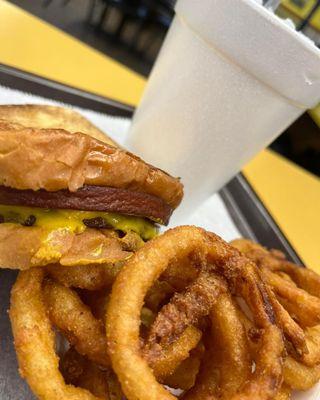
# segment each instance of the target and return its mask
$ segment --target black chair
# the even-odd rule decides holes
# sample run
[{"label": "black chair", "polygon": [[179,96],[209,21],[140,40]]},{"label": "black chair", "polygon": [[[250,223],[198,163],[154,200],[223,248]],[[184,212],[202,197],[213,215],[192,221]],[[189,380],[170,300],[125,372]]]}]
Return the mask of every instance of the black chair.
[{"label": "black chair", "polygon": [[[51,4],[53,0],[44,0],[42,4],[45,7],[51,6],[49,5]],[[66,6],[70,1],[71,0],[62,0],[61,6],[62,4],[62,6]]]},{"label": "black chair", "polygon": [[164,36],[171,24],[174,14],[174,9],[173,9],[175,1],[171,0],[143,0],[144,5],[148,8],[148,12],[145,18],[141,20],[139,24],[135,34],[132,38],[132,46],[136,45],[139,41],[142,35],[147,36],[142,51],[143,53],[147,53],[152,46],[153,46],[154,42],[159,35]]},{"label": "black chair", "polygon": [[136,21],[143,20],[147,16],[148,10],[141,0],[103,0],[104,6],[99,20],[97,25],[97,29],[102,30],[104,25],[108,18],[112,9],[117,9],[120,13],[120,17],[119,22],[116,29],[113,33],[114,38],[120,38],[123,30],[128,23],[132,21]]},{"label": "black chair", "polygon": [[[137,53],[141,56],[145,56],[148,51],[158,42],[159,48],[163,37],[170,25],[174,14],[173,7],[176,0],[100,0],[103,6],[99,19],[95,25],[96,29],[100,32],[107,28],[109,36],[113,41],[121,41],[131,51]],[[92,0],[91,8],[89,10],[89,19],[91,19],[94,12],[92,8],[96,7],[99,0]],[[118,11],[119,16],[115,29],[114,26],[115,19],[110,23],[110,17],[116,15],[113,13],[114,9]],[[130,37],[123,38],[125,32],[130,33]],[[130,30],[126,30],[130,25]],[[109,27],[113,25],[111,30]]]}]

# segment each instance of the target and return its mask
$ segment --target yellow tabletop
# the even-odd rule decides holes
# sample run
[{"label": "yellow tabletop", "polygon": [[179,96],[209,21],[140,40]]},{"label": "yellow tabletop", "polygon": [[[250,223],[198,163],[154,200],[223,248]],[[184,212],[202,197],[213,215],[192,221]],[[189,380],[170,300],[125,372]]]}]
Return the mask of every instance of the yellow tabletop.
[{"label": "yellow tabletop", "polygon": [[106,57],[99,52],[85,45],[79,41],[6,1],[0,0],[0,62],[18,68],[85,90],[106,96],[130,104],[136,104],[140,98],[145,82],[143,78],[110,58]]},{"label": "yellow tabletop", "polygon": [[320,103],[319,105],[309,112],[311,116],[317,124],[319,127],[320,129]]},{"label": "yellow tabletop", "polygon": [[275,220],[306,265],[316,269],[320,274],[320,180],[313,175],[270,150],[265,150],[256,156],[244,169],[245,175]]},{"label": "yellow tabletop", "polygon": [[[140,99],[145,83],[142,77],[109,58],[90,48],[82,43],[4,0],[0,0],[0,62],[33,73],[76,87],[109,97],[129,104],[136,105]],[[243,169],[246,176],[276,221],[305,263],[320,272],[320,180],[274,153],[266,149]]]}]

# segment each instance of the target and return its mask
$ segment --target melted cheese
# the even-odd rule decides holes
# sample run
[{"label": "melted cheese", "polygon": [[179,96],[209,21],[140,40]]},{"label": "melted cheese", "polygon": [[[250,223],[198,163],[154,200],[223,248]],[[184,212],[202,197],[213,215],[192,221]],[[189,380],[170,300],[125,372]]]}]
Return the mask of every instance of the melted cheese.
[{"label": "melted cheese", "polygon": [[90,211],[67,210],[61,209],[46,209],[31,207],[4,205],[0,205],[0,213],[3,217],[5,222],[24,224],[28,217],[32,215],[36,218],[34,226],[42,227],[50,231],[66,229],[75,233],[81,233],[87,228],[83,222],[84,219],[90,219],[99,217],[103,218],[110,227],[124,232],[133,231],[140,235],[145,240],[152,239],[157,233],[157,229],[154,224],[142,218],[114,213]]}]

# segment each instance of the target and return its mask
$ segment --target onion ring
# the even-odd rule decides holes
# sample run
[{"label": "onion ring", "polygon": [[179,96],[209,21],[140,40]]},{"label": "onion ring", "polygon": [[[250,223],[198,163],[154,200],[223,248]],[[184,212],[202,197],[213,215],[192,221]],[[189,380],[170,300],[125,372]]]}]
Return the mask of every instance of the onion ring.
[{"label": "onion ring", "polygon": [[[302,390],[307,390],[320,380],[320,326],[318,322],[320,306],[319,293],[316,289],[320,289],[320,279],[318,275],[312,271],[296,266],[292,263],[288,262],[283,254],[276,251],[269,251],[259,245],[248,240],[238,240],[232,243],[232,244],[245,253],[247,257],[251,258],[259,265],[266,280],[276,295],[282,306],[280,306],[289,316],[287,327],[290,332],[290,326],[297,325],[293,320],[294,317],[305,329],[300,328],[304,336],[306,351],[299,354],[293,353],[291,347],[287,346],[288,353],[291,354],[285,359],[284,368],[284,382],[293,389]],[[276,314],[278,314],[274,303],[273,304]],[[312,293],[307,293],[309,288]]]},{"label": "onion ring", "polygon": [[81,376],[85,368],[85,366],[88,361],[85,357],[79,354],[72,345],[60,358],[59,364],[59,368],[64,378],[66,383],[71,384],[78,387],[77,382]]},{"label": "onion ring", "polygon": [[77,294],[71,289],[52,281],[48,280],[44,282],[43,290],[45,302],[50,320],[58,328],[81,355],[85,355],[91,360],[105,366],[110,366],[110,361],[106,349],[106,341],[103,324],[99,320],[95,319],[90,310],[81,300]]},{"label": "onion ring", "polygon": [[307,292],[312,295],[319,297],[320,295],[320,276],[315,272],[307,268],[297,268],[296,264],[291,263],[286,260],[282,260],[280,264],[279,270],[284,272],[288,274],[291,278],[297,285],[299,287]]},{"label": "onion ring", "polygon": [[214,400],[217,398],[217,394],[219,386],[219,371],[215,362],[215,354],[210,347],[207,347],[203,358],[201,361],[200,368],[198,374],[196,378],[195,385],[188,391],[183,395],[182,400],[201,400],[203,399]]},{"label": "onion ring", "polygon": [[196,325],[201,317],[208,315],[219,294],[226,289],[224,285],[219,278],[214,275],[207,272],[202,272],[196,280],[187,288],[186,292],[175,294],[169,303],[162,308],[151,328],[147,344],[149,351],[153,352],[162,347],[170,344],[190,325]]},{"label": "onion ring", "polygon": [[64,266],[56,264],[52,264],[46,267],[46,269],[50,276],[60,283],[67,287],[71,287],[85,289],[94,291],[110,287],[114,281],[116,276],[122,267],[122,263],[118,263],[116,264],[94,264],[71,266]]},{"label": "onion ring", "polygon": [[[274,300],[274,296],[270,295],[273,301],[273,306],[278,317],[279,315],[278,311],[282,309],[282,313],[286,312],[287,315],[282,319],[282,327],[288,338],[291,339],[296,350],[299,350],[293,340],[296,336],[298,327],[303,334],[305,351],[298,351],[299,360],[307,366],[311,367],[320,363],[320,327],[319,323],[320,313],[320,292],[316,293],[316,288],[320,289],[320,277],[314,272],[291,263],[286,260],[283,254],[277,251],[269,251],[261,246],[248,240],[239,239],[231,243],[236,247],[244,252],[246,256],[254,260],[260,267],[265,279],[276,295],[278,300]],[[279,271],[289,274],[289,279],[278,274]],[[307,293],[306,288],[310,288],[313,294]],[[278,301],[283,305],[279,305]]]},{"label": "onion ring", "polygon": [[186,329],[177,340],[162,351],[160,356],[154,360],[150,357],[150,353],[145,352],[146,356],[145,357],[152,368],[154,374],[158,380],[162,382],[175,371],[181,362],[188,358],[190,351],[196,347],[200,340],[202,335],[201,331],[196,328],[192,326],[188,326]]},{"label": "onion ring", "polygon": [[66,384],[59,370],[59,360],[54,350],[55,345],[54,336],[49,319],[47,317],[41,289],[42,281],[44,277],[44,269],[34,268],[29,270],[20,272],[12,291],[10,312],[10,316],[20,370],[21,375],[26,379],[32,390],[40,399],[45,400],[67,399],[74,400],[102,400],[84,389],[75,387],[71,385]]},{"label": "onion ring", "polygon": [[197,375],[199,371],[201,360],[200,354],[197,354],[197,349],[194,349],[191,354],[188,358],[181,362],[172,375],[165,377],[164,384],[172,388],[178,389],[186,391],[193,387],[195,383]]},{"label": "onion ring", "polygon": [[282,306],[277,298],[269,286],[267,286],[267,290],[269,295],[270,300],[276,316],[278,325],[280,326],[284,334],[288,340],[290,340],[296,352],[301,356],[308,353],[305,334],[303,330],[292,318],[286,309]]},{"label": "onion ring", "polygon": [[229,293],[224,293],[219,296],[217,301],[212,308],[210,315],[212,323],[211,328],[212,332],[207,341],[206,353],[198,375],[196,381],[195,386],[183,396],[183,400],[200,400],[212,396],[224,399],[228,399],[237,392],[242,385],[250,378],[251,370],[251,363],[249,357],[248,345],[245,330],[239,317],[239,312]]},{"label": "onion ring", "polygon": [[[312,367],[305,366],[301,362],[296,360],[292,356],[287,356],[284,362],[283,369],[284,383],[280,391],[286,392],[288,391],[282,388],[285,386],[297,390],[305,390],[309,389],[317,383],[320,379],[320,365],[316,365]],[[252,354],[256,354],[259,350],[257,345],[254,340],[255,330],[252,322],[242,311],[239,316],[242,322],[246,329],[250,350]]]},{"label": "onion ring", "polygon": [[74,347],[70,347],[60,360],[60,368],[64,377],[67,382],[72,384],[75,386],[83,388],[88,390],[96,396],[109,400],[121,400],[123,399],[120,385],[114,373],[109,369],[103,369],[77,352]]},{"label": "onion ring", "polygon": [[300,390],[305,390],[309,389],[317,383],[320,379],[320,364],[313,367],[309,367],[304,365],[293,358],[289,356],[285,360],[283,372],[284,378],[284,382],[293,389]]},{"label": "onion ring", "polygon": [[312,326],[320,323],[320,299],[317,297],[311,295],[304,290],[297,287],[291,283],[277,275],[276,273],[272,272],[266,268],[264,268],[263,271],[266,282],[272,287],[274,292],[279,296],[287,300],[292,306],[295,310],[296,315],[303,321],[305,326]]},{"label": "onion ring", "polygon": [[280,271],[284,272],[291,277],[291,278],[297,285],[299,287],[314,296],[319,297],[320,291],[320,275],[309,269],[293,263],[287,260],[284,254],[278,250],[273,249],[269,250],[258,244],[246,239],[238,239],[231,242],[231,245],[235,247],[252,259],[260,266],[264,266],[273,271]]},{"label": "onion ring", "polygon": [[76,386],[87,390],[92,393],[96,396],[106,399],[110,399],[109,393],[108,382],[108,371],[104,371],[95,364],[91,362],[86,362],[84,369],[80,377],[78,378]]},{"label": "onion ring", "polygon": [[291,398],[291,393],[292,391],[290,387],[284,384],[283,384],[280,389],[280,390],[274,398],[274,400],[290,400]]},{"label": "onion ring", "polygon": [[216,366],[219,362],[219,396],[227,399],[234,395],[245,382],[250,379],[251,369],[251,361],[249,356],[248,345],[245,330],[238,316],[239,310],[229,293],[224,293],[219,296],[218,300],[210,312],[212,337],[213,349]]},{"label": "onion ring", "polygon": [[115,371],[121,383],[123,391],[129,400],[170,400],[177,399],[158,383],[147,362],[142,356],[139,344],[139,335],[140,315],[144,299],[149,289],[167,267],[170,261],[195,253],[210,266],[224,276],[232,289],[243,296],[254,315],[255,321],[258,327],[262,328],[261,341],[264,347],[257,358],[256,370],[251,381],[247,382],[242,388],[241,393],[233,396],[231,400],[256,399],[268,399],[276,394],[281,383],[283,340],[280,331],[274,323],[274,316],[263,281],[260,279],[256,266],[243,257],[238,252],[215,235],[194,227],[179,227],[166,232],[161,236],[148,243],[133,256],[123,268],[117,277],[113,287],[107,313],[107,322],[106,326],[108,345],[108,351]]}]

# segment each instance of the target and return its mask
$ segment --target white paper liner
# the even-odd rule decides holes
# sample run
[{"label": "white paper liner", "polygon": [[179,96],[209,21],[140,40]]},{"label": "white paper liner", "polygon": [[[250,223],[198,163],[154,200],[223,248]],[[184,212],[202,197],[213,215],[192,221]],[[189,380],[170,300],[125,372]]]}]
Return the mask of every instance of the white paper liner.
[{"label": "white paper liner", "polygon": [[[86,117],[98,127],[109,135],[121,145],[123,145],[131,123],[130,119],[115,117],[78,107],[74,107],[64,103],[46,99],[42,97],[0,86],[0,104],[43,104],[58,105],[72,108],[79,112]],[[241,236],[237,228],[233,222],[219,194],[214,194],[204,203],[197,209],[193,215],[186,219],[185,223],[202,227],[217,234],[227,241],[229,241]],[[320,383],[310,390],[305,392],[297,392],[292,395],[292,400],[315,400],[320,399]],[[176,226],[173,218],[169,226],[170,227]]]}]

